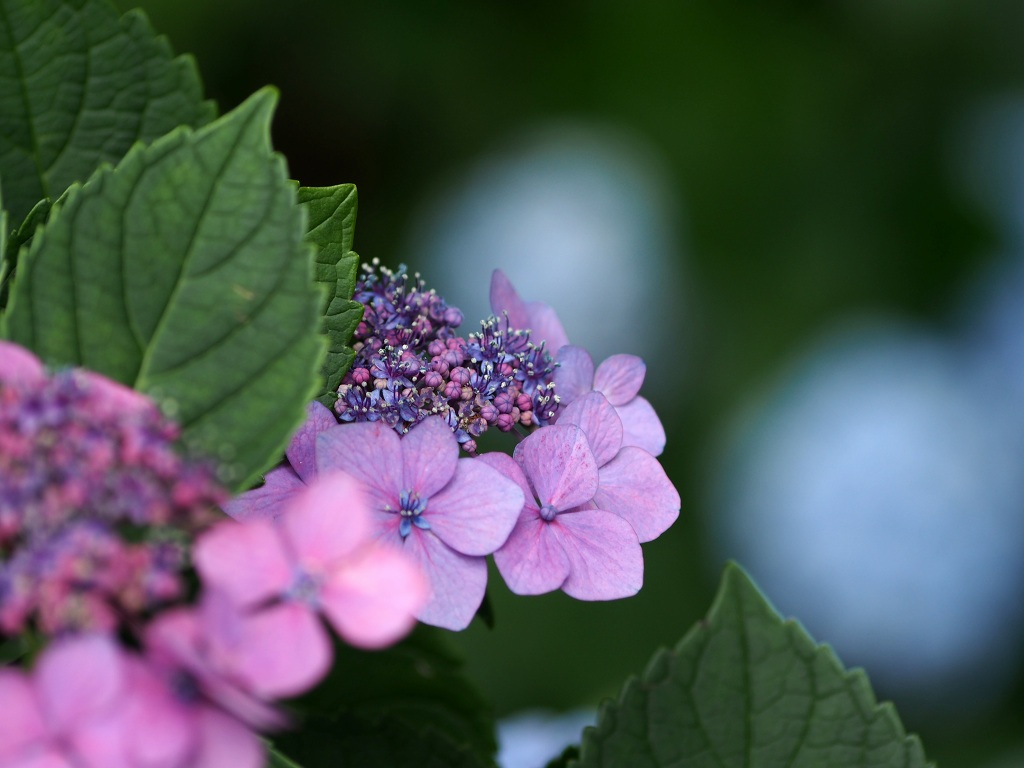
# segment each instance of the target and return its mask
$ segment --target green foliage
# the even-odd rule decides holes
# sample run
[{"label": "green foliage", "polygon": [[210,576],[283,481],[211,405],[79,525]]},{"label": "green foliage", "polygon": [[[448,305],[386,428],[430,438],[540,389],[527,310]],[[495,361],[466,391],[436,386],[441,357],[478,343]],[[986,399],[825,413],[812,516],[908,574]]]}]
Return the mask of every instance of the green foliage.
[{"label": "green foliage", "polygon": [[73,186],[23,252],[5,321],[9,338],[35,351],[48,364],[88,367],[157,398],[183,427],[183,441],[222,461],[228,483],[243,488],[280,455],[291,431],[304,417],[306,403],[313,396],[323,345],[316,332],[317,295],[311,281],[312,249],[302,242],[306,223],[281,157],[271,152],[268,128],[277,97],[266,89],[223,118],[197,131],[180,128],[146,148],[137,144],[114,170],[102,168],[83,187]]},{"label": "green foliage", "polygon": [[[345,752],[353,762],[328,763],[332,766],[349,765],[414,766],[418,765],[491,766],[497,747],[492,709],[463,675],[461,660],[454,656],[440,630],[421,625],[401,643],[380,651],[362,651],[338,643],[331,674],[317,689],[296,703],[309,716],[300,732],[284,734],[274,742],[282,751],[308,768],[324,766],[323,756]],[[415,760],[421,749],[425,758],[422,764]]]},{"label": "green foliage", "polygon": [[[30,242],[37,228],[47,221],[53,203],[48,199],[43,199],[33,207],[19,228],[11,233],[11,240],[4,242],[3,236],[0,236],[0,310],[6,307],[20,249]],[[5,219],[0,219],[0,223],[6,232],[6,223]],[[7,217],[5,211],[2,216]]]},{"label": "green foliage", "polygon": [[322,332],[328,337],[328,350],[322,372],[324,384],[319,399],[329,407],[333,405],[337,388],[352,362],[355,354],[348,344],[362,316],[363,307],[352,299],[358,270],[358,256],[352,249],[357,208],[356,187],[350,183],[332,187],[320,188],[299,187],[297,200],[308,212],[308,226],[307,241],[318,246],[315,277],[317,281],[325,286],[326,292],[321,309],[323,319]]},{"label": "green foliage", "polygon": [[202,101],[202,89],[194,63],[190,57],[173,58],[167,39],[156,37],[143,13],[136,11],[120,16],[109,0],[0,0],[0,173],[6,205],[14,221],[21,221],[40,199],[57,197],[72,183],[86,180],[102,162],[117,163],[136,141],[151,142],[180,125],[199,127],[215,116],[214,104]]},{"label": "green foliage", "polygon": [[846,671],[828,646],[817,646],[797,622],[783,621],[740,567],[730,563],[707,619],[698,623],[672,651],[664,650],[655,655],[641,678],[628,681],[617,701],[603,705],[596,728],[586,728],[576,768],[604,766],[698,768],[703,766],[759,768],[827,766],[831,768],[920,767],[927,765],[919,739],[906,735],[891,704],[877,705],[863,670]]}]

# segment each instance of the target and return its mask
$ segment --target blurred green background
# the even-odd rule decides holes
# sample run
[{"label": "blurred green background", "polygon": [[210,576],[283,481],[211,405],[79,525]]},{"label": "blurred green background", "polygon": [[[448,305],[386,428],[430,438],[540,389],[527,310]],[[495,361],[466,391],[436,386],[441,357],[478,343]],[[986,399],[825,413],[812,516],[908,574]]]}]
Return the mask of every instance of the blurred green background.
[{"label": "blurred green background", "polygon": [[[797,1],[690,0],[678,3],[548,2],[439,3],[314,0],[298,3],[185,0],[120,1],[124,9],[140,4],[178,52],[194,53],[209,95],[226,111],[267,82],[282,90],[273,139],[304,186],[356,182],[360,200],[355,249],[392,265],[409,258],[412,221],[441,180],[456,178],[483,153],[521,128],[550,119],[590,120],[631,131],[656,149],[677,196],[678,258],[685,261],[687,305],[680,327],[667,331],[686,341],[650,363],[648,389],[669,433],[669,446],[662,459],[683,498],[681,519],[666,535],[645,546],[646,586],[636,599],[587,605],[557,594],[523,599],[509,594],[495,573],[490,584],[498,622],[493,631],[478,624],[458,637],[474,677],[503,715],[527,707],[573,708],[615,693],[626,675],[640,670],[656,646],[672,644],[707,610],[722,562],[708,547],[706,479],[720,426],[739,405],[824,327],[852,310],[879,309],[942,324],[961,286],[1000,248],[1000,229],[957,179],[950,156],[965,119],[989,98],[1024,92],[1024,4],[1007,0],[867,0]],[[1024,691],[1018,681],[1014,693],[983,717],[940,721],[904,710],[907,726],[920,732],[930,756],[944,766],[977,765],[1007,753],[1021,737]],[[621,317],[642,333],[650,318]]]}]

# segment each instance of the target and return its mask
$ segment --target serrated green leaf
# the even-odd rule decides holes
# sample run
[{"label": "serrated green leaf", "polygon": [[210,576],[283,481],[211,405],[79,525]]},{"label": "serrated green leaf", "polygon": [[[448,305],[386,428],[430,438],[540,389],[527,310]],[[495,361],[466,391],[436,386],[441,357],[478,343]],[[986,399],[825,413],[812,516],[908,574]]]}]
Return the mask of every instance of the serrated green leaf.
[{"label": "serrated green leaf", "polygon": [[233,472],[227,481],[243,488],[280,456],[289,434],[300,422],[315,391],[323,344],[316,331],[318,297],[312,282],[312,248],[302,242],[306,223],[281,157],[271,152],[268,128],[277,96],[264,89],[227,116],[196,132],[182,128],[147,147],[138,144],[115,169],[102,169],[82,187],[72,187],[24,252],[5,321],[9,338],[29,348],[51,365],[78,365],[94,370],[158,398],[183,427],[183,441],[218,459]]},{"label": "serrated green leaf", "polygon": [[[5,244],[0,237],[0,296],[0,310],[4,309],[8,301],[10,288],[16,269],[19,250],[30,242],[37,228],[44,224],[48,218],[52,205],[50,199],[45,199],[38,202],[31,210],[24,221],[18,229],[11,233],[11,238]],[[3,226],[6,230],[6,221]]]},{"label": "serrated green leaf", "polygon": [[812,766],[872,768],[878,767],[923,768],[927,765],[921,744],[916,736],[907,736],[892,704],[878,705],[863,670],[845,671],[830,647],[816,645],[799,623],[781,618],[739,566],[730,563],[708,618],[695,626],[673,651],[662,650],[654,657],[641,678],[628,681],[617,701],[603,705],[596,727],[585,729],[577,768],[650,768],[671,766],[675,768],[808,768]]},{"label": "serrated green leaf", "polygon": [[306,768],[496,768],[493,760],[483,760],[469,748],[455,743],[443,733],[430,727],[387,716],[373,717],[348,712],[332,717],[312,717],[303,722],[301,729],[278,738],[278,742]]},{"label": "serrated green leaf", "polygon": [[[420,624],[407,638],[392,647],[378,651],[363,651],[340,643],[336,644],[334,665],[326,681],[295,704],[303,711],[330,718],[342,715],[357,715],[375,722],[385,718],[401,726],[405,731],[432,729],[452,744],[475,755],[480,764],[490,765],[497,750],[493,709],[479,694],[462,672],[462,662],[454,653],[440,630]],[[301,753],[291,750],[291,741],[282,743],[283,750],[301,760]]]},{"label": "serrated green leaf", "polygon": [[136,141],[150,142],[181,125],[200,127],[216,115],[212,102],[203,102],[201,84],[192,58],[185,56],[174,58],[166,39],[156,36],[142,12],[134,11],[121,17],[110,0],[0,0],[0,165],[0,177],[8,209],[14,221],[21,221],[40,199],[58,196],[75,181],[84,181],[102,162],[117,163]]},{"label": "serrated green leaf", "polygon": [[363,306],[352,300],[358,269],[358,256],[352,249],[357,208],[357,193],[354,184],[344,184],[339,186],[320,188],[301,187],[298,191],[298,200],[308,213],[307,241],[319,247],[316,263],[316,280],[325,287],[326,292],[321,308],[323,320],[322,331],[328,338],[328,350],[322,371],[323,385],[320,399],[325,405],[332,406],[337,388],[352,362],[354,354],[349,342],[362,317]]}]

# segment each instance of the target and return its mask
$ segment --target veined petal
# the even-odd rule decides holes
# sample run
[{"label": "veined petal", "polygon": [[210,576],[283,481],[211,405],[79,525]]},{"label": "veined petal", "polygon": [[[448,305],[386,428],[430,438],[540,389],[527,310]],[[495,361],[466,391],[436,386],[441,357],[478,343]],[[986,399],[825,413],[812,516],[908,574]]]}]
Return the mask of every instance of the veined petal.
[{"label": "veined petal", "polygon": [[238,606],[250,606],[282,594],[293,581],[295,564],[283,544],[280,533],[271,523],[260,520],[248,522],[223,521],[200,535],[193,548],[193,560],[198,573],[205,584],[221,591]]},{"label": "veined petal", "polygon": [[402,546],[403,551],[408,554],[428,579],[431,593],[423,608],[417,613],[417,618],[425,623],[457,631],[466,628],[482,602],[486,586],[487,572],[485,558],[464,555],[452,549],[431,532],[414,527]]},{"label": "veined petal", "polygon": [[448,485],[430,499],[422,518],[430,524],[432,531],[445,543],[462,554],[482,556],[492,553],[506,541],[524,505],[525,500],[520,486],[490,466],[472,458],[459,459],[455,473]]},{"label": "veined petal", "polygon": [[415,490],[423,499],[432,496],[447,484],[455,472],[459,456],[458,442],[444,418],[440,416],[432,416],[425,419],[409,431],[401,440],[402,466],[403,475],[402,490]]},{"label": "veined petal", "polygon": [[379,545],[367,547],[356,560],[336,569],[322,585],[319,597],[322,610],[340,636],[353,645],[364,648],[380,648],[392,644],[409,632],[416,623],[415,614],[423,608],[431,591],[427,578],[403,552],[394,547]]},{"label": "veined petal", "polygon": [[554,377],[555,389],[564,404],[568,404],[577,398],[593,390],[594,370],[594,363],[589,353],[584,348],[568,345],[563,347],[557,352],[556,359],[558,366],[555,370]]},{"label": "veined petal", "polygon": [[11,342],[0,341],[0,382],[9,383],[15,385],[30,385],[45,378],[45,370],[39,359],[25,348]]},{"label": "veined petal", "polygon": [[609,357],[600,364],[595,372],[593,386],[595,391],[601,391],[613,406],[624,405],[634,398],[639,391],[645,378],[646,365],[641,357],[628,354],[617,354]]},{"label": "veined petal", "polygon": [[598,508],[619,515],[632,526],[641,543],[653,540],[670,527],[678,517],[681,504],[679,494],[657,460],[644,450],[634,447],[626,447],[621,450],[615,459],[600,469],[600,485],[594,501]]},{"label": "veined petal", "polygon": [[530,322],[526,304],[521,298],[509,279],[500,269],[495,269],[492,274],[490,290],[490,302],[492,311],[496,317],[501,318],[502,314],[507,314],[509,323],[512,328],[522,330],[530,328]]},{"label": "veined petal", "polygon": [[636,533],[626,521],[614,514],[598,509],[587,509],[558,515],[556,521],[559,525],[554,530],[570,562],[570,573],[562,588],[570,596],[583,600],[609,600],[632,596],[640,590],[643,582],[643,555]]},{"label": "veined petal", "polygon": [[552,527],[558,524],[558,517],[551,523],[544,522],[535,510],[524,510],[505,545],[494,554],[495,563],[510,590],[516,594],[527,595],[543,594],[560,588],[570,573],[570,562]]},{"label": "veined petal", "polygon": [[0,764],[4,764],[5,760],[20,752],[24,747],[46,738],[47,730],[36,693],[31,681],[20,669],[6,669],[0,669],[0,699],[4,704],[4,715],[0,719]]},{"label": "veined petal", "polygon": [[519,464],[511,457],[503,453],[493,452],[480,455],[474,460],[486,464],[517,484],[523,493],[525,506],[537,509],[533,489]]},{"label": "veined petal", "polygon": [[663,427],[653,408],[647,400],[642,397],[638,396],[625,405],[616,407],[617,412],[623,424],[623,445],[639,447],[654,456],[658,456],[663,452],[666,441],[666,435]]},{"label": "veined petal", "polygon": [[316,438],[319,433],[330,427],[336,426],[338,422],[330,410],[318,401],[312,401],[307,407],[307,418],[292,437],[286,452],[286,456],[290,465],[297,475],[306,483],[311,483],[317,474],[315,452]]},{"label": "veined petal", "polygon": [[87,635],[55,642],[49,646],[40,659],[34,673],[41,711],[51,730],[62,732],[68,731],[81,720],[97,716],[114,707],[124,684],[124,670],[117,646],[106,635]]},{"label": "veined petal", "polygon": [[622,444],[623,428],[621,421],[615,410],[602,393],[594,391],[573,401],[559,416],[558,425],[573,424],[581,428],[586,435],[589,445],[593,452],[596,463],[600,467],[606,464],[616,456]]},{"label": "veined petal", "polygon": [[278,522],[296,560],[301,567],[312,572],[323,571],[355,551],[370,539],[371,533],[370,513],[360,485],[350,476],[341,472],[322,475],[302,493],[298,495]]},{"label": "veined petal", "polygon": [[403,462],[399,436],[382,421],[339,424],[320,433],[317,437],[316,457],[318,471],[324,473],[336,471],[345,472],[366,486],[373,506],[387,504],[397,508],[399,495],[403,488]]},{"label": "veined petal", "polygon": [[555,356],[559,349],[569,344],[569,340],[562,324],[555,311],[551,306],[541,302],[533,301],[526,304],[529,325],[525,326],[530,330],[530,341],[537,345],[544,341],[548,353]]},{"label": "veined petal", "polygon": [[306,485],[290,467],[279,467],[268,472],[264,478],[264,484],[260,487],[241,494],[224,505],[223,509],[230,516],[238,521],[259,520],[271,520],[281,514],[292,496]]},{"label": "veined petal", "polygon": [[598,489],[598,473],[596,461],[582,430],[574,425],[554,425],[541,428],[522,441],[517,449],[516,456],[542,504],[550,504],[559,511],[584,504],[592,499]]}]

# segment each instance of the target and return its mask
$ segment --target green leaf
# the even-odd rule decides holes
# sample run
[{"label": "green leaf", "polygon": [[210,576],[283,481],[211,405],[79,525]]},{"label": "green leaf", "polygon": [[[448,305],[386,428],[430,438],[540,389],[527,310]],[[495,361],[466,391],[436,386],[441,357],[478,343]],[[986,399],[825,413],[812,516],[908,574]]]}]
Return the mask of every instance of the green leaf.
[{"label": "green leaf", "polygon": [[75,181],[84,181],[102,162],[117,163],[136,141],[150,142],[182,124],[197,127],[211,121],[216,107],[202,99],[202,87],[192,58],[185,56],[174,58],[166,39],[156,36],[144,15],[136,10],[121,17],[110,0],[0,0],[0,165],[0,175],[7,207],[14,221],[21,221],[39,199],[57,197]]},{"label": "green leaf", "polygon": [[267,748],[268,755],[268,759],[264,768],[304,768],[271,746]]},{"label": "green leaf", "polygon": [[740,567],[730,563],[707,620],[697,623],[673,651],[663,650],[654,656],[641,678],[628,681],[617,701],[603,704],[596,727],[585,729],[577,768],[613,767],[762,768],[826,766],[830,768],[921,767],[927,765],[921,744],[916,736],[907,736],[892,704],[877,704],[863,670],[846,671],[828,646],[818,646],[794,620],[783,621]]},{"label": "green leaf", "polygon": [[[342,716],[358,716],[359,722],[347,720],[348,725],[365,725],[364,720],[376,723],[386,720],[396,725],[390,733],[374,728],[370,730],[387,741],[394,740],[394,733],[431,730],[437,734],[438,750],[442,741],[474,755],[480,764],[490,765],[497,750],[493,709],[480,695],[462,673],[462,661],[453,653],[442,631],[421,624],[401,643],[380,651],[363,651],[338,643],[335,650],[335,663],[327,681],[295,704],[303,711],[334,720]],[[305,738],[305,730],[293,740],[278,740],[283,750],[302,761],[302,753],[293,748],[293,743]]]},{"label": "green leaf", "polygon": [[[16,271],[18,255],[21,248],[30,242],[37,228],[47,221],[52,205],[48,198],[40,201],[33,207],[20,227],[11,234],[11,239],[5,243],[0,239],[0,311],[4,308],[8,302],[10,287]],[[6,230],[6,221],[3,226]]]},{"label": "green leaf", "polygon": [[184,443],[221,460],[228,482],[244,488],[281,454],[290,432],[304,419],[306,405],[315,393],[323,343],[316,332],[318,295],[312,282],[312,248],[302,242],[306,223],[281,157],[271,152],[268,128],[277,96],[265,89],[218,121],[196,132],[182,128],[147,147],[138,144],[115,169],[103,169],[56,204],[46,225],[37,232],[22,258],[5,321],[9,338],[29,348],[51,365],[81,365],[154,396],[182,426]]},{"label": "green leaf", "polygon": [[355,186],[351,184],[320,188],[299,187],[298,200],[308,212],[308,224],[307,241],[318,246],[316,265],[316,280],[327,288],[321,309],[323,320],[322,331],[328,338],[328,351],[322,371],[323,382],[320,400],[330,408],[336,399],[335,393],[354,357],[354,352],[348,344],[363,315],[363,306],[352,300],[358,269],[358,256],[352,249],[357,208],[357,195]]}]

